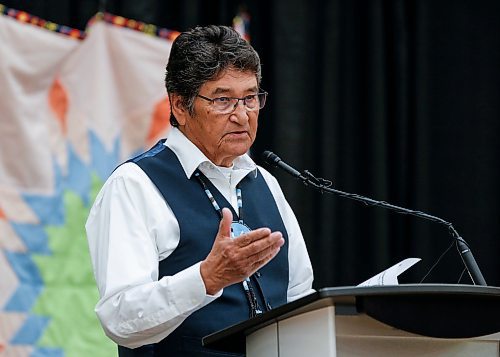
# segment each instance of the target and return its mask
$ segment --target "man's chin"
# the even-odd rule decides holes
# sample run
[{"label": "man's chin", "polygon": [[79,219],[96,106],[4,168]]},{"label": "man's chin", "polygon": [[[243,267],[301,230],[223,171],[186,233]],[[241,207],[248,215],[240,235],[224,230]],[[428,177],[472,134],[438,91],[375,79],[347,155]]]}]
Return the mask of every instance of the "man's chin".
[{"label": "man's chin", "polygon": [[249,150],[251,145],[247,144],[242,144],[240,145],[231,145],[231,146],[227,152],[231,155],[229,156],[237,157],[246,154]]}]

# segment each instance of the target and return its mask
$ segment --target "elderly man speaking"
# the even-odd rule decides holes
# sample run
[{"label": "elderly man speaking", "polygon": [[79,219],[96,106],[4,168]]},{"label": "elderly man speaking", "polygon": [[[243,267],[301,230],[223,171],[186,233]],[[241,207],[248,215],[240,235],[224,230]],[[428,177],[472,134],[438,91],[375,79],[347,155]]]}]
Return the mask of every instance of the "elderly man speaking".
[{"label": "elderly man speaking", "polygon": [[222,26],[195,27],[179,35],[173,44],[166,70],[166,88],[170,99],[172,128],[167,137],[150,150],[119,166],[106,181],[91,210],[86,226],[91,256],[100,297],[95,310],[106,334],[117,343],[120,356],[230,356],[201,346],[202,337],[310,293],[313,279],[312,267],[298,223],[275,178],[246,155],[256,136],[259,112],[266,103],[267,93],[260,88],[261,74],[260,60],[256,51],[231,28]]}]

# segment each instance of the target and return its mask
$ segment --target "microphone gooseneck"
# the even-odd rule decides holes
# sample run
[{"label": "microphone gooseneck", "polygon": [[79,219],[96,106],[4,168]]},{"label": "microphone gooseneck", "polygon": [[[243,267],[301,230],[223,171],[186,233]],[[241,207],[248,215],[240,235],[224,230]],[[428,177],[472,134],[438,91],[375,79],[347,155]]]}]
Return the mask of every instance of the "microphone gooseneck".
[{"label": "microphone gooseneck", "polygon": [[410,215],[438,223],[446,226],[451,236],[455,239],[456,247],[474,285],[488,286],[468,245],[455,229],[452,224],[438,217],[419,211],[393,205],[384,201],[379,201],[360,195],[337,190],[331,187],[331,181],[325,180],[321,178],[317,178],[306,170],[302,173],[284,162],[275,154],[270,151],[264,151],[262,157],[267,164],[281,169],[293,176],[300,179],[306,186],[311,186],[322,193],[326,192],[357,201],[361,202],[367,205],[380,207],[394,211],[400,214]]}]

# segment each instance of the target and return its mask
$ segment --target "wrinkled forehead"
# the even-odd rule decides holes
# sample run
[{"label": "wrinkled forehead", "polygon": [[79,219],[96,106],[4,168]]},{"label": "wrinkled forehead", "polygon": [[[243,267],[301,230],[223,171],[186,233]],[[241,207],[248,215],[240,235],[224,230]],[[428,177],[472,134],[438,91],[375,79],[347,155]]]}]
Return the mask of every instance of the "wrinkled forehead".
[{"label": "wrinkled forehead", "polygon": [[257,75],[251,71],[243,71],[232,68],[229,68],[222,71],[215,79],[205,82],[200,89],[200,93],[210,94],[212,95],[217,94],[254,93],[258,92],[258,88]]}]

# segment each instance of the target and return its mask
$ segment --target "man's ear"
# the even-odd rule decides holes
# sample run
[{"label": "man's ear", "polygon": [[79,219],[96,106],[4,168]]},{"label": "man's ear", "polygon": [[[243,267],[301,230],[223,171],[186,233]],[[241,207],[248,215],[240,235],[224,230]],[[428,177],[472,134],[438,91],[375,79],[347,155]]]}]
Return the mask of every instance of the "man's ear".
[{"label": "man's ear", "polygon": [[178,122],[179,126],[184,126],[186,121],[190,116],[188,109],[183,105],[183,98],[179,95],[174,93],[170,95],[170,97],[171,109],[173,114]]}]

